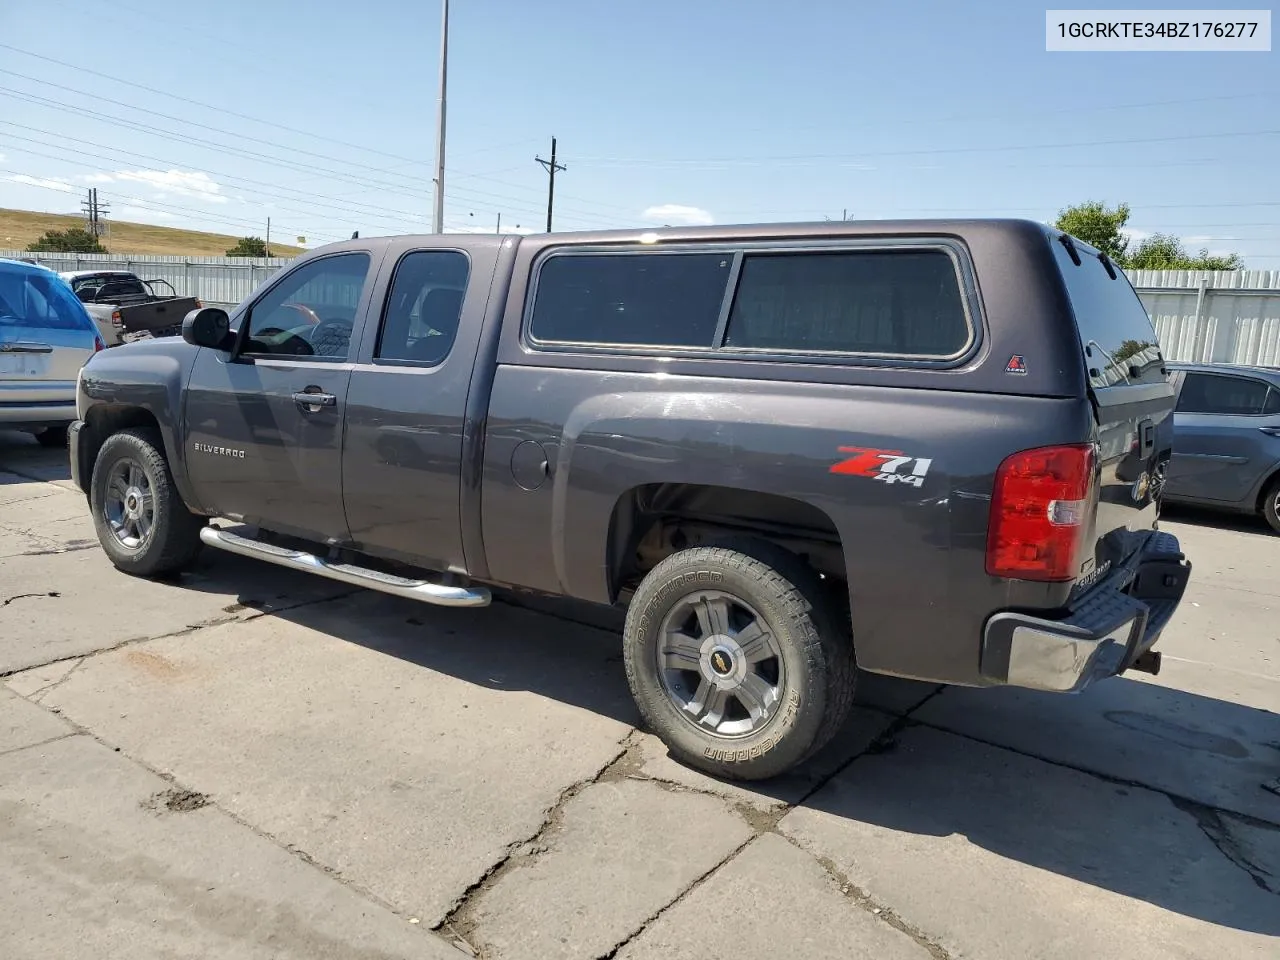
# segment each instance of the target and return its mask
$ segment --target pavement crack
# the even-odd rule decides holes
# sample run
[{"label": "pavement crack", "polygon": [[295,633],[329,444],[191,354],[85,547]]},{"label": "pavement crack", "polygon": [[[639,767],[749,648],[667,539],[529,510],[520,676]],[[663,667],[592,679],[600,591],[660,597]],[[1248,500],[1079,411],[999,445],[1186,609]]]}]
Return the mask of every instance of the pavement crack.
[{"label": "pavement crack", "polygon": [[0,605],[0,607],[6,607],[17,600],[43,598],[61,598],[61,593],[57,591],[50,591],[46,592],[28,593],[15,595],[4,600]]},{"label": "pavement crack", "polygon": [[[819,778],[795,803],[784,803],[763,810],[745,801],[732,802],[733,809],[752,829],[751,835],[719,862],[692,882],[673,899],[647,918],[632,932],[596,960],[614,960],[618,952],[642,934],[660,917],[690,896],[693,892],[758,838],[769,833],[777,833],[777,825],[786,814],[801,806],[858,758],[870,754],[887,752],[896,746],[897,734],[912,723],[909,716],[947,688],[941,684],[902,715],[898,716],[864,749],[855,753],[829,774]],[[890,911],[885,919],[927,949],[936,960],[950,960],[945,951],[927,936]],[[704,791],[673,782],[627,772],[622,775],[630,779],[648,780],[674,792],[706,793],[717,796],[713,791]],[[627,759],[622,757],[618,766],[625,766]]]},{"label": "pavement crack", "polygon": [[[1170,801],[1179,809],[1194,818],[1199,828],[1224,857],[1248,875],[1257,887],[1269,893],[1280,895],[1280,879],[1251,859],[1246,843],[1234,835],[1224,820],[1224,816],[1236,816],[1200,803],[1170,796]],[[1251,824],[1260,829],[1276,830],[1277,828],[1263,822]]]},{"label": "pavement crack", "polygon": [[[77,653],[0,672],[0,680],[21,673],[44,668],[76,659],[86,660],[114,652],[131,645],[183,637],[210,628],[238,622],[245,623],[267,616],[304,607],[340,600],[360,592],[363,588],[354,588],[349,591],[326,597],[299,601],[295,603],[261,609],[247,608],[254,612],[241,616],[240,612],[209,618],[167,633],[152,636],[146,635],[131,637],[87,653]],[[35,693],[46,692],[57,683],[48,686]],[[35,694],[26,698],[31,699]]]},{"label": "pavement crack", "polygon": [[434,932],[452,935],[477,957],[486,960],[490,954],[486,944],[476,942],[477,919],[474,914],[475,903],[507,874],[529,863],[547,850],[546,840],[561,828],[566,805],[588,787],[608,779],[619,779],[614,768],[631,763],[630,756],[638,733],[633,728],[617,745],[617,750],[611,758],[591,775],[577,781],[562,791],[546,812],[540,825],[529,837],[509,844],[504,855],[492,865],[455,900],[444,918],[430,928]]},{"label": "pavement crack", "polygon": [[843,895],[855,905],[909,938],[926,951],[936,960],[952,960],[951,954],[936,940],[902,918],[895,910],[877,901],[850,879],[830,858],[817,855],[791,837],[784,837],[787,841],[822,867]]},{"label": "pavement crack", "polygon": [[0,750],[0,757],[5,756],[23,751],[42,747],[62,740],[81,735],[81,731],[77,730],[72,731],[52,737],[33,743],[11,748],[4,750]]},{"label": "pavement crack", "polygon": [[629,934],[596,960],[614,960],[619,951],[645,932],[657,920],[668,911],[686,899],[722,868],[734,859],[761,834],[754,833],[718,862],[699,876],[682,890],[676,897],[648,916]]},{"label": "pavement crack", "polygon": [[63,675],[29,694],[26,698],[35,703],[39,704],[45,696],[61,685],[82,666],[87,658],[82,656],[76,659],[76,661]]},{"label": "pavement crack", "polygon": [[1184,804],[1229,815],[1249,824],[1272,830],[1280,829],[1280,822],[1275,822],[1240,812],[1210,806],[1192,798],[1161,787],[1083,767],[1061,760],[1011,746],[935,723],[912,719],[908,725],[934,730],[974,742],[1098,779],[1117,786],[1146,791],[1164,796],[1176,805]]}]

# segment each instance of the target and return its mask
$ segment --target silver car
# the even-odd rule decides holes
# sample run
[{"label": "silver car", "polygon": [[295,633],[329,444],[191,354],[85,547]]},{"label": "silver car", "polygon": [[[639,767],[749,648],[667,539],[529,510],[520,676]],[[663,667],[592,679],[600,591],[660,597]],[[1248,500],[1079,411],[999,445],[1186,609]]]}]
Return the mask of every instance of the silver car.
[{"label": "silver car", "polygon": [[1169,363],[1178,398],[1174,420],[1173,456],[1166,475],[1163,494],[1166,501],[1236,512],[1261,514],[1275,531],[1280,533],[1280,369],[1234,365]]},{"label": "silver car", "polygon": [[89,315],[66,282],[48,269],[18,261],[0,259],[0,429],[17,429],[32,432],[46,446],[65,445],[68,425],[76,419],[76,380],[81,367],[97,351],[106,347]]}]

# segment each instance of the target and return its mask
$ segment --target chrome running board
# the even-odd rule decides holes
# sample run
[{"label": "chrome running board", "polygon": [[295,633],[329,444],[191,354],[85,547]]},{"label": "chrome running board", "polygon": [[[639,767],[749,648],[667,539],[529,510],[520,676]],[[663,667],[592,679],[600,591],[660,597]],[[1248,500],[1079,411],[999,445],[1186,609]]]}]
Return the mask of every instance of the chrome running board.
[{"label": "chrome running board", "polygon": [[332,563],[307,552],[260,542],[216,527],[206,526],[200,530],[200,540],[209,546],[357,586],[436,605],[459,607],[477,607],[489,605],[491,598],[490,591],[484,588],[451,586],[418,579],[406,578],[346,563]]}]

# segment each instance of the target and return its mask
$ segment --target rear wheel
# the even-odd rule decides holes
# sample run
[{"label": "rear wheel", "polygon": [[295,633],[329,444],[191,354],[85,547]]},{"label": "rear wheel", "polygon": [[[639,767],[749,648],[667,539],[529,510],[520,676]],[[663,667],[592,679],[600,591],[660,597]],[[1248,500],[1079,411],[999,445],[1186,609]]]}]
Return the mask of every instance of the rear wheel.
[{"label": "rear wheel", "polygon": [[95,462],[90,487],[90,501],[95,526],[101,546],[118,569],[139,576],[160,576],[180,571],[189,565],[201,547],[199,532],[206,520],[188,511],[175,486],[159,437],[152,430],[133,428],[112,435],[104,443]]},{"label": "rear wheel", "polygon": [[792,555],[767,543],[737,540],[722,547],[697,547],[668,556],[645,577],[631,601],[624,633],[624,657],[629,684],[644,720],[680,761],[719,776],[749,781],[780,775],[821,748],[841,726],[852,702],[855,670],[850,638],[835,615],[819,577]]},{"label": "rear wheel", "polygon": [[1280,478],[1276,478],[1266,490],[1263,500],[1263,516],[1274,531],[1280,534]]},{"label": "rear wheel", "polygon": [[45,428],[36,434],[36,439],[43,447],[54,448],[66,447],[68,440],[68,426],[64,424]]}]

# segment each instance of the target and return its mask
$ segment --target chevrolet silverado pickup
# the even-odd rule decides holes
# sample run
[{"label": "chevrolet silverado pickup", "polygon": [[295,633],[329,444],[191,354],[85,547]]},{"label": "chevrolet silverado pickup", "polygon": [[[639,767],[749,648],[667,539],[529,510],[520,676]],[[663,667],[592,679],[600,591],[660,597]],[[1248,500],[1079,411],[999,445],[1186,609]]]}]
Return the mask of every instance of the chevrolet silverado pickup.
[{"label": "chevrolet silverado pickup", "polygon": [[354,239],[311,252],[271,278],[234,311],[192,310],[178,338],[136,342],[96,354],[82,369],[69,455],[107,556],[122,572],[151,577],[182,571],[203,545],[432,604],[482,607],[495,591],[523,591],[627,608],[622,639],[625,673],[643,720],[681,761],[732,779],[771,778],[813,755],[845,722],[860,670],[961,686],[1009,685],[1068,693],[1127,670],[1158,671],[1155,643],[1179,605],[1191,570],[1175,536],[1158,530],[1163,471],[1170,457],[1174,393],[1153,327],[1125,274],[1100,251],[1043,225],[1015,220],[932,220],[692,228],[511,237],[444,235]]}]

